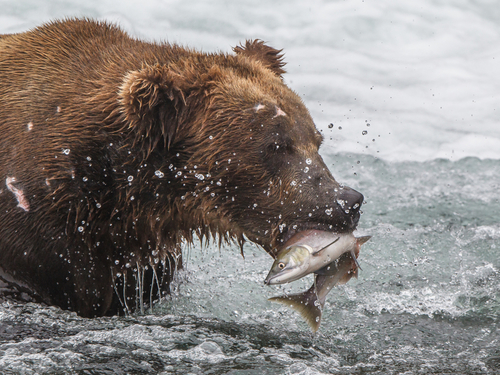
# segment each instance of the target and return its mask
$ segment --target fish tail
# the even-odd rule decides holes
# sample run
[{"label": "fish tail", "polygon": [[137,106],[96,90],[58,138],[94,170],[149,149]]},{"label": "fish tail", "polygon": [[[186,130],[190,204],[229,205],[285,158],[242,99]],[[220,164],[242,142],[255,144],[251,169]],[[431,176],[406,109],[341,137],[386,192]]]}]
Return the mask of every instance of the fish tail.
[{"label": "fish tail", "polygon": [[270,301],[281,303],[294,309],[303,317],[314,332],[316,332],[320,325],[322,313],[322,305],[318,299],[314,284],[307,292],[269,298]]},{"label": "fish tail", "polygon": [[351,250],[351,255],[355,263],[357,268],[361,269],[361,267],[357,259],[358,253],[359,255],[360,248],[363,244],[367,242],[371,237],[372,236],[363,236],[361,237],[357,237],[356,240],[356,248],[355,250]]},{"label": "fish tail", "polygon": [[357,237],[356,240],[358,245],[360,246],[367,242],[372,236],[363,236],[361,237]]}]

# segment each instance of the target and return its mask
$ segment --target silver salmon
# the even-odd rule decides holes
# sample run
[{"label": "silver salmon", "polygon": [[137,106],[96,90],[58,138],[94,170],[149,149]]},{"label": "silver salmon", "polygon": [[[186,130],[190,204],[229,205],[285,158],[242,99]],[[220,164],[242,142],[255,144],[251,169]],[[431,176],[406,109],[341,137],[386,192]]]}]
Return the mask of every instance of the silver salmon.
[{"label": "silver salmon", "polygon": [[342,285],[348,282],[353,276],[357,277],[359,266],[357,259],[361,245],[370,239],[370,236],[366,236],[357,238],[355,247],[352,251],[344,252],[340,257],[323,268],[316,271],[315,279],[313,284],[310,289],[305,292],[270,298],[269,300],[281,303],[293,308],[300,313],[314,332],[318,330],[321,322],[322,312],[326,299],[326,297],[332,288],[337,285]]},{"label": "silver salmon", "polygon": [[[288,246],[278,252],[277,257],[272,266],[264,282],[268,285],[281,284],[291,282],[299,279],[310,273],[315,272],[330,264],[346,252],[353,253],[357,246],[358,248],[360,239],[355,237],[352,233],[337,233],[313,230],[298,233],[287,242]],[[361,238],[362,243],[367,242]]]}]

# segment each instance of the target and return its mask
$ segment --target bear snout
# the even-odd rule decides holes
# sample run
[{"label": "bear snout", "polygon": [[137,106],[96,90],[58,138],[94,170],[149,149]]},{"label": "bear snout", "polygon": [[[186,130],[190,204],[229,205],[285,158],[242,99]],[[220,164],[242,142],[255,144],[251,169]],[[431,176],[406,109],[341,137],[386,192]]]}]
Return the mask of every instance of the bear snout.
[{"label": "bear snout", "polygon": [[346,217],[346,229],[350,231],[355,229],[359,220],[360,216],[360,209],[364,199],[363,195],[355,190],[348,187],[343,187],[337,195],[336,203],[341,210],[344,217]]},{"label": "bear snout", "polygon": [[335,186],[325,187],[321,193],[317,196],[315,201],[310,204],[315,206],[315,210],[308,214],[309,218],[308,223],[304,226],[309,229],[315,229],[339,232],[351,232],[355,230],[359,221],[361,212],[360,209],[363,203],[364,196],[355,190],[346,186],[340,186],[335,183]]},{"label": "bear snout", "polygon": [[359,211],[364,199],[363,195],[355,190],[348,187],[343,187],[337,199],[338,201],[337,203],[345,210],[352,214],[360,213]]}]

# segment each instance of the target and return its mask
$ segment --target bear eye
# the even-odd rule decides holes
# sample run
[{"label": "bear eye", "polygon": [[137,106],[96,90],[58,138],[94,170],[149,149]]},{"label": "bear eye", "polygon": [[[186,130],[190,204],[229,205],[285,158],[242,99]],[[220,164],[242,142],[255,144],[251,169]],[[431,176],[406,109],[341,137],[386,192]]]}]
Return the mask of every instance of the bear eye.
[{"label": "bear eye", "polygon": [[285,264],[282,262],[281,261],[278,265],[278,268],[282,269],[281,270],[285,268]]},{"label": "bear eye", "polygon": [[289,154],[293,152],[293,143],[291,140],[277,139],[279,140],[275,140],[267,145],[267,154]]}]

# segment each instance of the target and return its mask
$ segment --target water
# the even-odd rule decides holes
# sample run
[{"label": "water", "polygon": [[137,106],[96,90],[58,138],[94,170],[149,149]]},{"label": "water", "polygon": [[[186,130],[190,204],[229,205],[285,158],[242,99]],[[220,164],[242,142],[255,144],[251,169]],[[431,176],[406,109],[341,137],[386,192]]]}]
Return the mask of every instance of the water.
[{"label": "water", "polygon": [[500,374],[500,166],[499,86],[500,74],[500,13],[495,3],[467,1],[448,2],[424,0],[417,3],[389,1],[285,2],[202,2],[158,1],[139,6],[134,2],[121,2],[120,9],[104,1],[68,2],[34,1],[1,2],[0,32],[17,32],[63,15],[85,15],[119,21],[128,31],[145,39],[167,39],[207,50],[226,50],[245,38],[259,37],[285,50],[288,68],[287,82],[303,97],[326,140],[320,152],[337,179],[362,192],[366,199],[357,235],[373,235],[360,251],[360,277],[329,293],[319,333],[314,336],[296,312],[266,299],[287,291],[303,291],[312,284],[312,277],[280,287],[265,287],[263,281],[272,263],[263,250],[247,243],[243,260],[238,247],[185,247],[186,269],[178,275],[172,295],[142,316],[84,319],[53,307],[3,300],[0,305],[0,374],[70,373],[87,374],[163,373],[194,374],[420,374],[435,373]]},{"label": "water", "polygon": [[236,247],[219,249],[215,247],[186,249],[186,270],[179,274],[173,295],[143,316],[85,319],[53,307],[5,302],[0,306],[0,369],[29,373],[49,371],[86,374],[117,373],[151,373],[264,374],[441,373],[497,373],[500,368],[500,262],[497,248],[500,244],[500,224],[497,219],[499,210],[500,164],[497,160],[463,159],[455,162],[441,159],[427,162],[388,162],[368,156],[345,154],[332,157],[337,171],[352,185],[367,193],[359,234],[370,234],[374,237],[363,246],[359,259],[362,267],[359,277],[329,294],[319,334],[313,335],[300,317],[287,308],[267,301],[269,297],[288,291],[304,290],[312,284],[311,277],[283,287],[265,287],[263,282],[272,260],[255,246],[246,245],[244,260]]}]

